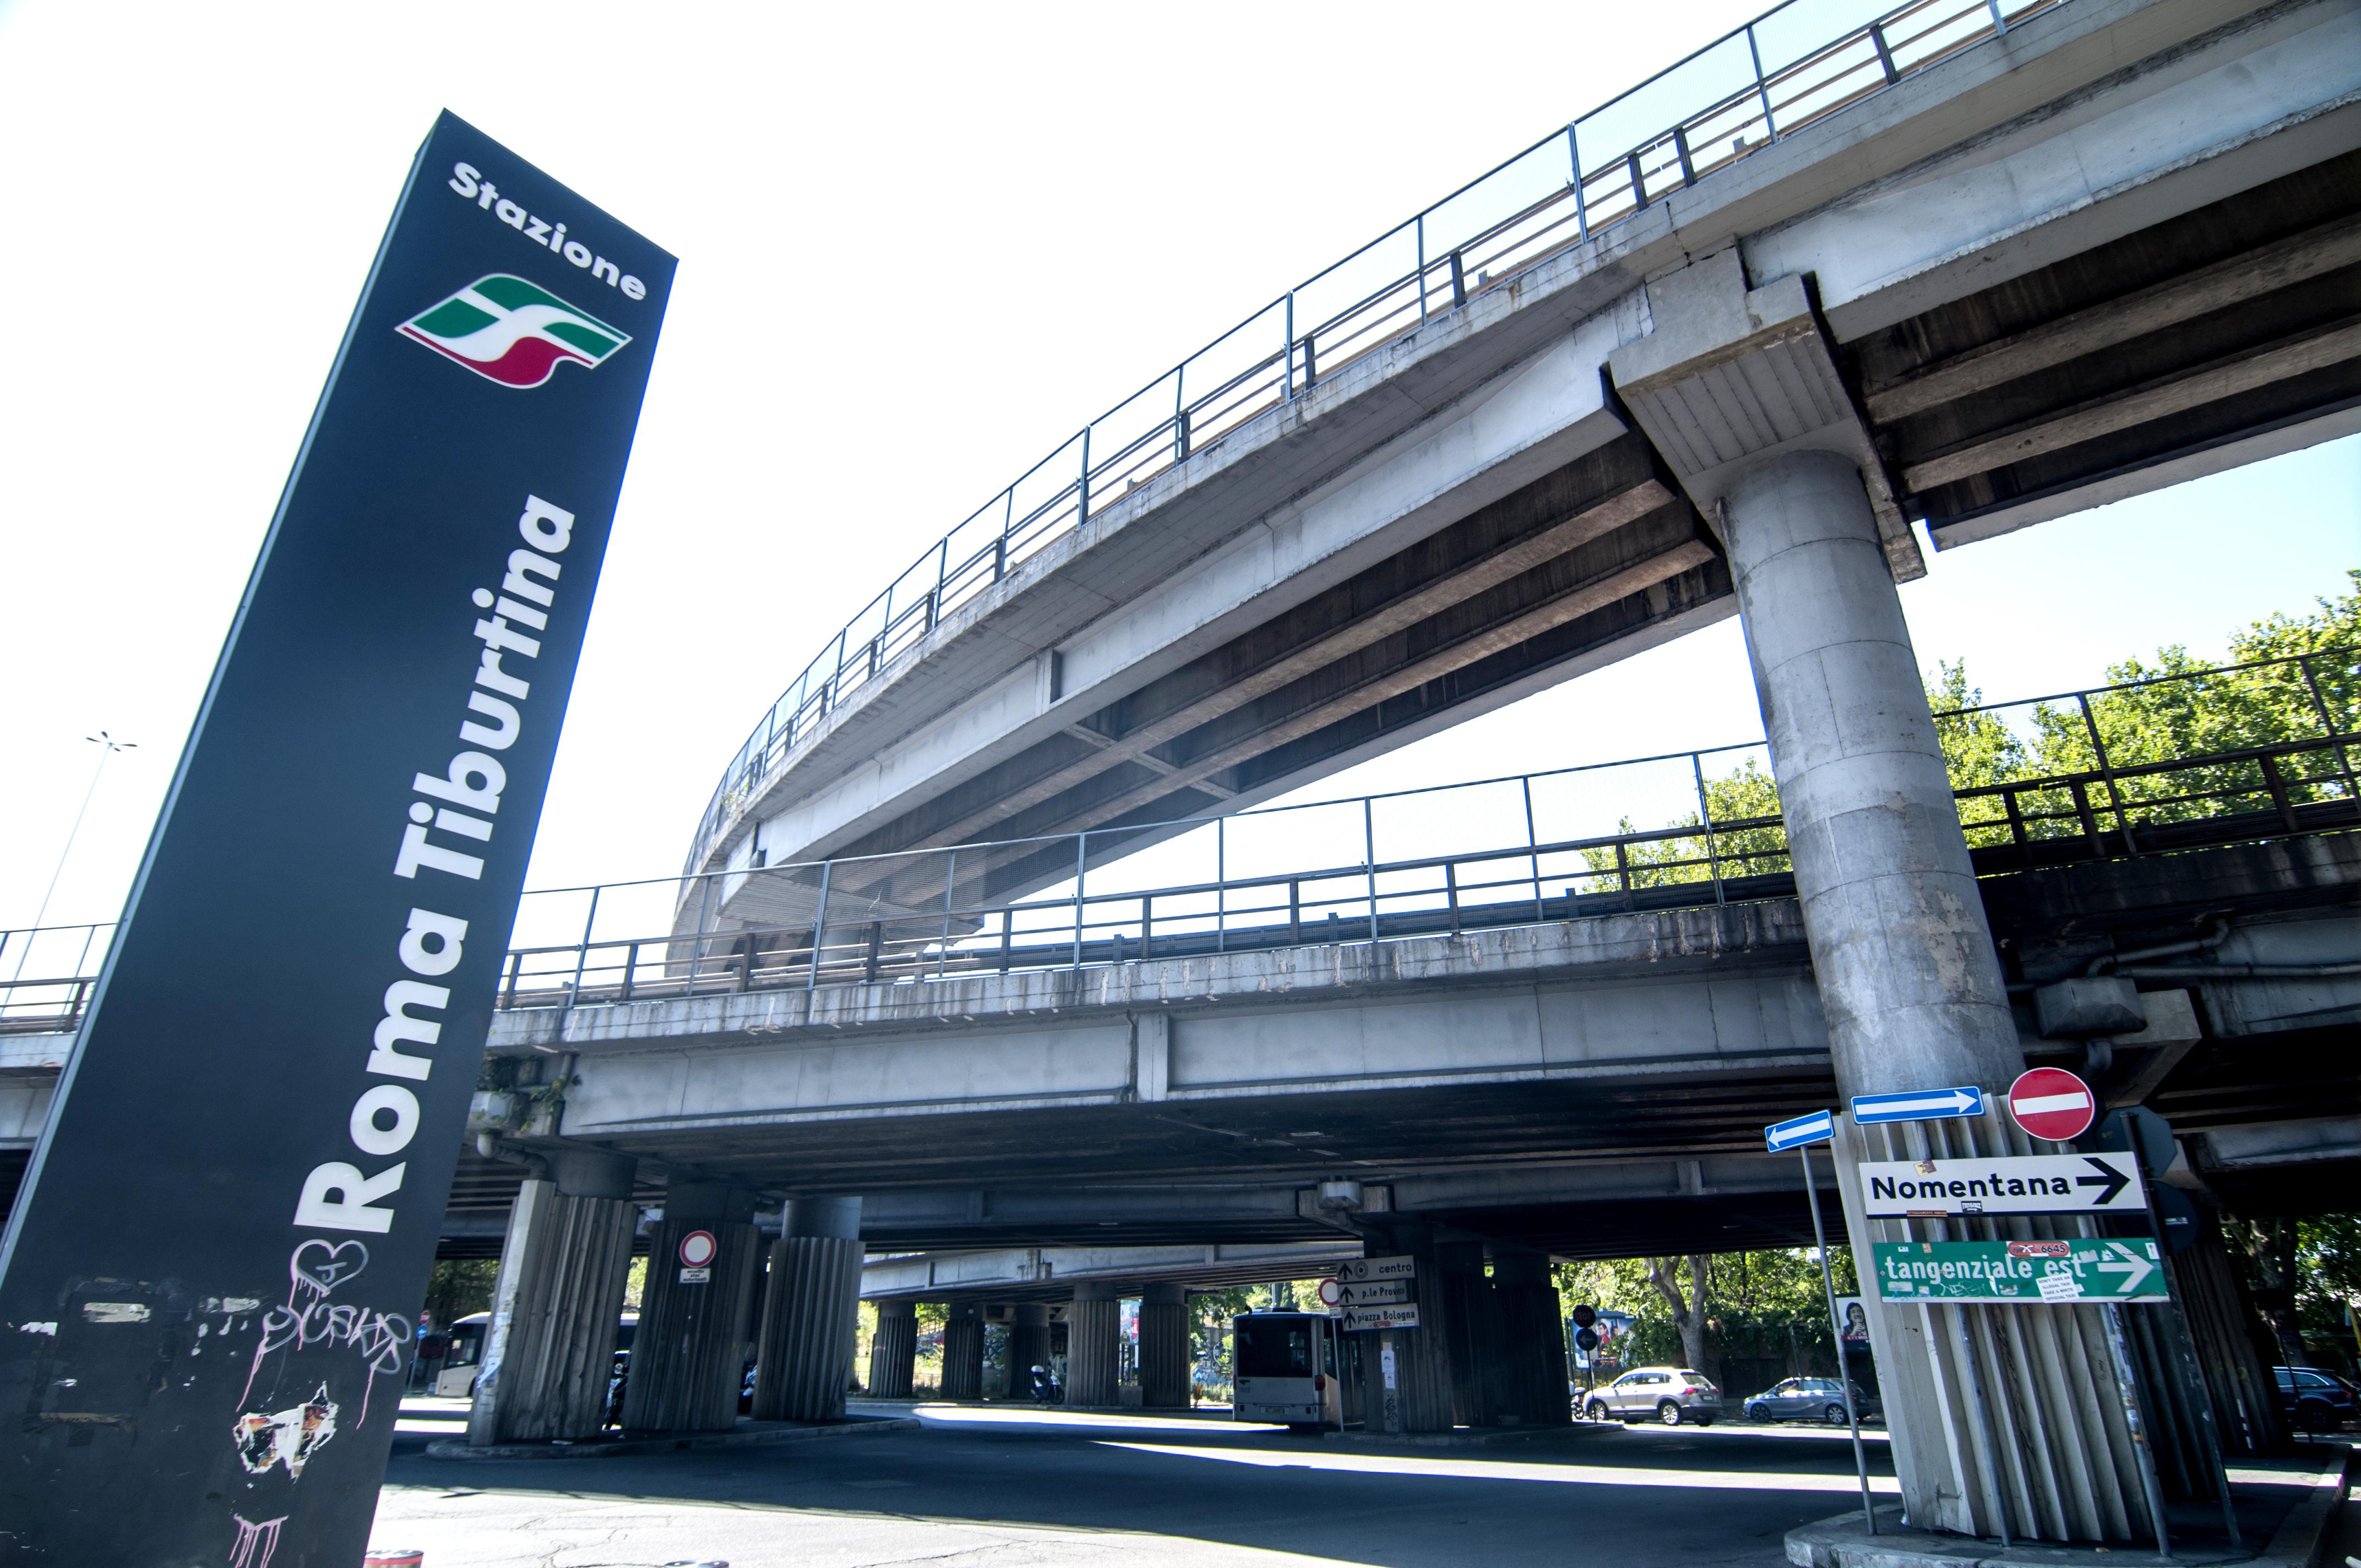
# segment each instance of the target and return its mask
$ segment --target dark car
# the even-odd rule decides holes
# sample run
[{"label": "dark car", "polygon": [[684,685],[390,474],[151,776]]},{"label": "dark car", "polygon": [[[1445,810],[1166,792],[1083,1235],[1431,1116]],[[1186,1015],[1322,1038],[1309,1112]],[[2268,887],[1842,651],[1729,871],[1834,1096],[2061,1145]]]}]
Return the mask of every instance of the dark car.
[{"label": "dark car", "polygon": [[2332,1431],[2356,1416],[2356,1398],[2354,1389],[2340,1379],[2312,1368],[2283,1366],[2274,1367],[2282,1413],[2302,1431],[2318,1434]]},{"label": "dark car", "polygon": [[[1741,1407],[1748,1420],[1759,1422],[1791,1420],[1817,1420],[1838,1426],[1848,1425],[1843,1389],[1834,1378],[1793,1377],[1744,1400]],[[1863,1419],[1869,1418],[1875,1402],[1857,1383],[1851,1386],[1854,1407]]]}]

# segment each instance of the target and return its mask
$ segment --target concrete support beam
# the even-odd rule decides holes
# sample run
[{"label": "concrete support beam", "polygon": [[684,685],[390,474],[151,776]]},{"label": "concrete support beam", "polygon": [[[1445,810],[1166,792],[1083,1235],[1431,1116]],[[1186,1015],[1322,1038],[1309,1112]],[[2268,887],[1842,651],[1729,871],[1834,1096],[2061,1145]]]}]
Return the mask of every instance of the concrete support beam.
[{"label": "concrete support beam", "polygon": [[[730,1431],[736,1421],[763,1249],[753,1221],[754,1194],[718,1183],[675,1180],[667,1191],[664,1218],[652,1235],[647,1275],[621,1416],[625,1429],[663,1431]],[[708,1263],[686,1266],[682,1243],[695,1232],[712,1235],[715,1245]]]},{"label": "concrete support beam", "polygon": [[953,1302],[947,1310],[943,1343],[943,1366],[940,1387],[941,1397],[950,1400],[980,1400],[983,1397],[984,1328],[982,1304],[973,1302]]},{"label": "concrete support beam", "polygon": [[1076,1287],[1067,1318],[1066,1403],[1082,1407],[1112,1407],[1119,1402],[1120,1367],[1120,1306],[1115,1284],[1092,1281]]},{"label": "concrete support beam", "polygon": [[595,1437],[605,1426],[608,1387],[637,1217],[630,1194],[634,1160],[609,1157],[609,1180],[565,1183],[536,1178],[523,1182],[511,1210],[467,1434],[471,1444]]},{"label": "concrete support beam", "polygon": [[1191,1405],[1191,1327],[1184,1284],[1151,1284],[1143,1288],[1139,1319],[1139,1361],[1142,1406],[1146,1409],[1185,1409]]},{"label": "concrete support beam", "polygon": [[1006,1398],[1029,1401],[1036,1398],[1032,1370],[1037,1365],[1048,1369],[1050,1361],[1049,1304],[1041,1302],[1017,1302],[1012,1307],[1006,1343]]},{"label": "concrete support beam", "polygon": [[859,1239],[860,1200],[856,1197],[794,1200],[786,1207],[782,1239],[773,1246],[759,1355],[754,1415],[757,1420],[815,1421],[842,1419],[854,1348],[862,1248]]},{"label": "concrete support beam", "polygon": [[1490,1284],[1501,1331],[1496,1362],[1497,1404],[1489,1413],[1494,1424],[1541,1426],[1568,1425],[1572,1418],[1563,1311],[1547,1255],[1534,1253],[1495,1251]]},{"label": "concrete support beam", "polygon": [[1365,1402],[1371,1431],[1447,1433],[1456,1422],[1451,1338],[1454,1323],[1451,1297],[1437,1277],[1440,1266],[1431,1227],[1412,1223],[1389,1226],[1386,1242],[1370,1242],[1365,1255],[1410,1255],[1417,1259],[1421,1324],[1418,1328],[1382,1331],[1367,1336],[1376,1342],[1366,1348],[1364,1356]]},{"label": "concrete support beam", "polygon": [[883,1301],[876,1304],[877,1321],[872,1343],[866,1391],[873,1398],[907,1398],[913,1392],[916,1349],[916,1302],[905,1301]]},{"label": "concrete support beam", "polygon": [[[1917,667],[1859,473],[1838,453],[1796,451],[1759,461],[1729,485],[1724,521],[1839,1094],[1845,1096],[1967,1083],[1999,1091],[2025,1064]],[[1976,1536],[2123,1541],[2141,1533],[2139,1457],[2128,1441],[2101,1318],[2090,1309],[2013,1306],[2004,1316],[1949,1306],[1886,1304],[1864,1294],[1905,1508],[1913,1522]],[[1868,1222],[1853,1172],[1859,1160],[2028,1153],[2031,1144],[1996,1112],[1987,1119],[1861,1130],[1839,1115],[1835,1166],[1856,1256],[1869,1260],[1878,1241],[1964,1236],[1965,1224]]]}]

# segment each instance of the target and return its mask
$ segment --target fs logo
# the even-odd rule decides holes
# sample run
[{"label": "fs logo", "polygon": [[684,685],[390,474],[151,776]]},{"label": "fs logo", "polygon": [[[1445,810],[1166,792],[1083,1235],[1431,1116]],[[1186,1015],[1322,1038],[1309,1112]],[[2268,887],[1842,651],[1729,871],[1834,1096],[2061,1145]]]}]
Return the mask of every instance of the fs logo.
[{"label": "fs logo", "polygon": [[529,389],[546,383],[559,363],[573,361],[593,368],[631,341],[628,334],[568,304],[536,285],[510,274],[487,275],[399,326],[399,333],[508,388]]}]

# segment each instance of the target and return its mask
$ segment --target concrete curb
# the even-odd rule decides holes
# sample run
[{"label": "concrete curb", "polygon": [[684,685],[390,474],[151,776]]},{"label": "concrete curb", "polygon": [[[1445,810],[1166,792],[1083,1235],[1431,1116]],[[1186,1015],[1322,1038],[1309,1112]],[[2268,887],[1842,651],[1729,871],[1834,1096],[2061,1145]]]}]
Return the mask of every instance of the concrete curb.
[{"label": "concrete curb", "polygon": [[795,1442],[857,1437],[922,1429],[918,1418],[853,1417],[841,1423],[801,1426],[785,1425],[726,1432],[649,1436],[571,1443],[525,1442],[474,1447],[456,1438],[439,1439],[428,1444],[423,1452],[428,1458],[450,1460],[581,1460],[755,1446]]},{"label": "concrete curb", "polygon": [[[1786,1560],[1797,1568],[2097,1568],[2102,1560],[2098,1549],[2067,1546],[2020,1546],[2005,1551],[1959,1536],[1913,1530],[1902,1525],[1900,1506],[1878,1506],[1879,1535],[1872,1537],[1863,1529],[1859,1509],[1797,1528],[1785,1537]],[[2345,1497],[2354,1449],[2345,1448],[2323,1459],[2305,1497],[2299,1500],[2263,1549],[2207,1554],[2176,1553],[2174,1562],[2189,1565],[2250,1563],[2261,1568],[2343,1568],[2322,1563],[2322,1549],[2332,1539]],[[2143,1560],[2118,1549],[2107,1555],[2106,1562]]]}]

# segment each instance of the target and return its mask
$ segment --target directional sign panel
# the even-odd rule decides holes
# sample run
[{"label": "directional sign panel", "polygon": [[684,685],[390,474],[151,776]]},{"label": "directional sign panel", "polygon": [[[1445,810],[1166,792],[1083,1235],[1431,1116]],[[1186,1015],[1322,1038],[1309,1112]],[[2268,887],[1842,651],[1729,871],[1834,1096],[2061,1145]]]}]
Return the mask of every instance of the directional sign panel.
[{"label": "directional sign panel", "polygon": [[2143,1212],[2145,1197],[2136,1160],[2129,1154],[2102,1153],[1894,1162],[1861,1162],[1859,1167],[1865,1212],[1870,1217],[1951,1216],[2009,1213]]},{"label": "directional sign panel", "polygon": [[1393,1277],[1392,1279],[1339,1282],[1339,1305],[1348,1310],[1367,1306],[1406,1302],[1411,1299],[1411,1280]]},{"label": "directional sign panel", "polygon": [[1364,1309],[1347,1309],[1343,1312],[1342,1326],[1345,1332],[1356,1332],[1419,1327],[1420,1323],[1418,1305],[1409,1304],[1374,1306]]},{"label": "directional sign panel", "polygon": [[1874,1263],[1880,1299],[1892,1302],[1957,1300],[2022,1304],[2160,1301],[2169,1299],[2156,1242],[2147,1237],[2124,1240],[2081,1239],[2028,1242],[1923,1242],[1874,1244]]},{"label": "directional sign panel", "polygon": [[1416,1276],[1416,1259],[1410,1255],[1344,1260],[1338,1266],[1338,1277],[1345,1282],[1392,1278],[1410,1279]]},{"label": "directional sign panel", "polygon": [[1831,1139],[1833,1132],[1833,1113],[1823,1109],[1806,1115],[1767,1126],[1764,1131],[1769,1152],[1777,1153],[1792,1148]]},{"label": "directional sign panel", "polygon": [[1850,1103],[1855,1124],[1865,1125],[1899,1122],[1978,1116],[1985,1113],[1985,1098],[1982,1090],[1972,1085],[1853,1097]]}]

